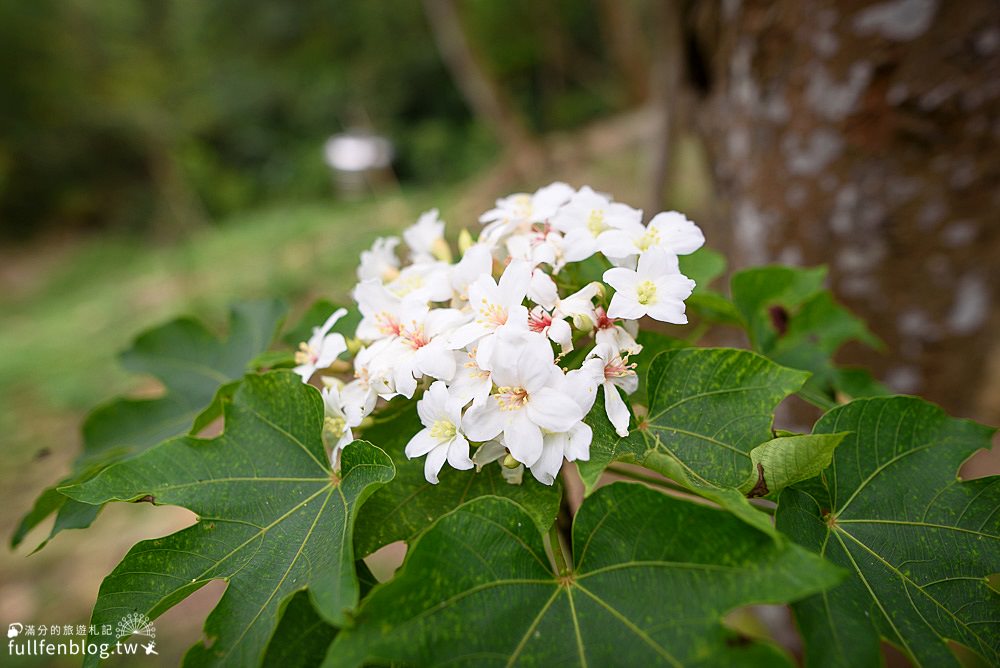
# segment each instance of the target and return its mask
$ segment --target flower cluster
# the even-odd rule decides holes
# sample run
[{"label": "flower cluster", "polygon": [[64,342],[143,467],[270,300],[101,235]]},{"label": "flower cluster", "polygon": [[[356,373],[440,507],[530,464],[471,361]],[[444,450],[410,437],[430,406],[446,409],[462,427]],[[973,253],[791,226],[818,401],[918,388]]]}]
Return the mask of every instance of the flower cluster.
[{"label": "flower cluster", "polygon": [[[399,237],[380,238],[362,255],[353,296],[362,317],[351,340],[331,331],[345,312],[339,309],[299,348],[296,371],[307,383],[316,372],[349,363],[337,359],[353,353],[353,380],[345,383],[330,375],[322,376],[326,416],[324,434],[335,453],[351,440],[381,399],[418,396],[417,409],[424,428],[412,437],[404,450],[409,458],[425,457],[425,478],[435,484],[446,461],[454,469],[469,469],[500,460],[508,481],[519,481],[525,466],[540,483],[552,484],[564,461],[588,460],[592,433],[584,420],[602,387],[607,416],[620,436],[628,435],[630,413],[619,391],[634,393],[638,380],[631,359],[642,350],[636,339],[639,319],[645,316],[667,323],[686,324],[685,303],[695,284],[679,271],[678,256],[691,253],[705,243],[701,230],[679,212],[660,213],[643,225],[641,212],[587,187],[577,190],[558,182],[531,194],[517,194],[501,199],[478,219],[483,226],[475,242],[467,231],[459,238],[461,257],[454,263],[437,210],[428,211]],[[407,263],[397,252],[405,244]]]}]

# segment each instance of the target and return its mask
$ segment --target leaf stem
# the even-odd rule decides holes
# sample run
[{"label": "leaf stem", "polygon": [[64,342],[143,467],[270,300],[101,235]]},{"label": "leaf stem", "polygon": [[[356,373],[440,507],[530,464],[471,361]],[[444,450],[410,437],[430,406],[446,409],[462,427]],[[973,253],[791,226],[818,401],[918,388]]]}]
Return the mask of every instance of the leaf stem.
[{"label": "leaf stem", "polygon": [[551,546],[551,549],[555,563],[557,575],[565,575],[569,570],[567,563],[566,553],[562,534],[559,528],[558,518],[550,528],[548,534]]},{"label": "leaf stem", "polygon": [[[698,496],[695,492],[669,480],[658,478],[640,473],[633,470],[612,464],[607,467],[606,471],[610,473],[672,491],[682,493],[689,496]],[[757,509],[770,515],[775,515],[775,508],[771,506],[756,503],[751,498],[750,503]]]},{"label": "leaf stem", "polygon": [[669,480],[646,475],[627,468],[612,464],[606,467],[607,472],[637,481],[642,482],[674,491],[692,494],[691,490]]}]

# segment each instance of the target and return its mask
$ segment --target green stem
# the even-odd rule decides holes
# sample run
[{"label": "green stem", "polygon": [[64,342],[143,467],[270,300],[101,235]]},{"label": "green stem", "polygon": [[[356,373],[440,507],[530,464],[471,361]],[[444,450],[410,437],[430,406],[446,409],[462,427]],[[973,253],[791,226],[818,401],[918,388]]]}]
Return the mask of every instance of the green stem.
[{"label": "green stem", "polygon": [[[625,468],[611,464],[606,469],[607,472],[627,478],[691,496],[696,496],[696,493],[678,484],[671,481],[647,475]],[[770,515],[775,515],[775,508],[770,506],[761,505],[750,500],[751,504],[757,509]]]},{"label": "green stem", "polygon": [[555,563],[557,574],[560,575],[566,574],[569,570],[567,563],[565,548],[563,544],[563,539],[558,524],[558,520],[551,525],[548,533],[552,552]]},{"label": "green stem", "polygon": [[691,494],[691,491],[678,484],[668,480],[647,475],[622,467],[611,464],[606,469],[607,472],[641,482],[643,482],[674,491]]}]

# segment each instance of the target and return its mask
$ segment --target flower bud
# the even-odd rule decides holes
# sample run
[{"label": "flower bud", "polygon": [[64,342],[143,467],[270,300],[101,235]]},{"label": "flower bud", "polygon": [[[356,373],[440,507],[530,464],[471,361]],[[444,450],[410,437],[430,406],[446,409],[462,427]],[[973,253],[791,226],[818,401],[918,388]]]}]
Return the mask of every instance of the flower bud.
[{"label": "flower bud", "polygon": [[596,291],[596,295],[598,299],[603,300],[606,295],[606,287],[604,283],[598,281],[594,281],[589,285],[593,286]]},{"label": "flower bud", "polygon": [[448,263],[452,263],[452,253],[447,241],[443,238],[439,238],[433,242],[431,250],[432,255],[439,260]]},{"label": "flower bud", "polygon": [[458,242],[458,246],[460,253],[463,254],[476,243],[469,231],[463,228],[459,233]]},{"label": "flower bud", "polygon": [[574,328],[584,334],[591,332],[594,328],[594,322],[587,314],[578,314],[573,316],[572,320]]},{"label": "flower bud", "polygon": [[508,453],[502,461],[502,465],[506,468],[513,469],[520,466],[520,462],[517,461],[512,455]]},{"label": "flower bud", "polygon": [[363,344],[361,340],[357,338],[346,338],[347,350],[348,354],[353,357],[360,351],[363,346]]}]

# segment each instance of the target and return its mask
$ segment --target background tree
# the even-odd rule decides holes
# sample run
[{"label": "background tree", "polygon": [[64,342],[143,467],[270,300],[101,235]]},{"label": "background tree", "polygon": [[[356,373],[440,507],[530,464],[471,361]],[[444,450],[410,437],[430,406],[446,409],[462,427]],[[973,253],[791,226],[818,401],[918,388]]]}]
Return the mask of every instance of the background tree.
[{"label": "background tree", "polygon": [[698,124],[708,148],[722,205],[719,218],[728,255],[744,266],[774,261],[830,265],[833,286],[841,298],[865,317],[889,348],[884,357],[856,351],[853,357],[875,368],[899,392],[920,392],[960,414],[997,415],[996,381],[1000,344],[995,334],[1000,321],[996,295],[1000,282],[998,208],[1000,201],[1000,164],[996,160],[1000,101],[1000,7],[990,0],[957,3],[932,0],[851,1],[747,1],[691,4],[686,16],[690,80],[700,93]]}]

